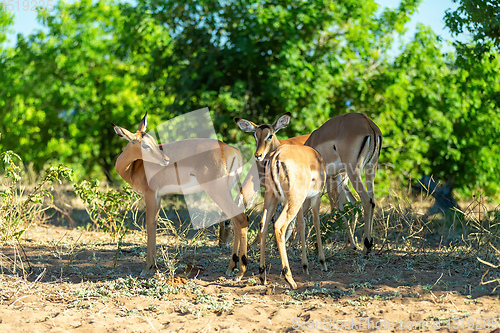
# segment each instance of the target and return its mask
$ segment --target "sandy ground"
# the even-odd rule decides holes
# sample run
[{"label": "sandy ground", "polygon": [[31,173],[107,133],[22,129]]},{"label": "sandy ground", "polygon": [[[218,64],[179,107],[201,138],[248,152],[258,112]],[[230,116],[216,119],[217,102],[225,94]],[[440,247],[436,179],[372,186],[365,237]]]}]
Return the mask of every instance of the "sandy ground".
[{"label": "sandy ground", "polygon": [[[428,331],[438,330],[456,332],[500,332],[500,291],[493,292],[496,283],[481,285],[481,277],[487,268],[470,255],[451,248],[423,249],[413,251],[377,250],[369,257],[344,249],[338,244],[326,244],[328,272],[321,272],[311,244],[309,248],[310,275],[306,276],[301,270],[299,246],[289,249],[289,256],[298,289],[291,292],[281,276],[278,253],[273,246],[267,251],[268,283],[265,287],[258,282],[258,252],[250,252],[249,272],[241,282],[235,282],[223,275],[229,261],[230,247],[217,247],[214,237],[192,240],[181,240],[165,235],[158,235],[159,272],[151,279],[139,278],[145,255],[145,234],[138,232],[129,232],[119,253],[109,234],[44,225],[31,228],[21,246],[13,244],[0,248],[0,332],[213,332],[360,331],[403,332],[415,330]],[[29,274],[26,257],[32,268]]]}]

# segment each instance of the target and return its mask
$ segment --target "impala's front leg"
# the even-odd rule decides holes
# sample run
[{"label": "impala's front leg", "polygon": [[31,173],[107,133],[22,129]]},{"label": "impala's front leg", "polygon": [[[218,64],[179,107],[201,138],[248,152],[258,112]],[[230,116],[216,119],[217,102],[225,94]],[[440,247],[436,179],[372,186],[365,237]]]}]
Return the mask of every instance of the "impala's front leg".
[{"label": "impala's front leg", "polygon": [[240,269],[234,281],[240,281],[242,277],[243,277],[247,270],[248,262],[247,250],[248,244],[247,238],[248,228],[248,217],[244,214],[239,214],[240,228],[238,236],[240,240],[240,246],[239,253],[241,261]]},{"label": "impala's front leg", "polygon": [[266,272],[265,255],[265,242],[267,237],[269,224],[273,215],[274,215],[278,201],[272,194],[266,192],[265,198],[264,209],[260,226],[259,230],[260,242],[260,254],[259,277],[262,284],[267,284]]},{"label": "impala's front leg", "polygon": [[160,197],[156,197],[156,193],[152,192],[145,193],[146,211],[146,217],[147,245],[146,263],[142,273],[141,271],[141,276],[145,276],[150,275],[154,273],[157,267],[156,262],[156,231],[157,223],[156,223],[159,211],[160,205]]}]

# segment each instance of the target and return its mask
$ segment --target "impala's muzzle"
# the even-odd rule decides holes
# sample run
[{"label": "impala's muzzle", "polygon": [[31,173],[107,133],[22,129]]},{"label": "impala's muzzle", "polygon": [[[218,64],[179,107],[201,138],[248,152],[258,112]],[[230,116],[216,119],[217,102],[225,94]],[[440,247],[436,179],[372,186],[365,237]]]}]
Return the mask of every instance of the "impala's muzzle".
[{"label": "impala's muzzle", "polygon": [[160,164],[162,166],[168,166],[170,162],[170,159],[167,157],[166,156]]}]

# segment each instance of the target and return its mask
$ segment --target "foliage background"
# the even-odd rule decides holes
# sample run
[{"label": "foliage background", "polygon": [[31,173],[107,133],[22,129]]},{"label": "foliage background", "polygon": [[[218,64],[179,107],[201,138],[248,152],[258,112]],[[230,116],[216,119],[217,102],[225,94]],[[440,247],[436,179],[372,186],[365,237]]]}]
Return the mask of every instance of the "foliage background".
[{"label": "foliage background", "polygon": [[292,125],[280,134],[284,137],[309,133],[333,116],[347,112],[364,112],[378,124],[385,137],[378,176],[379,191],[386,191],[391,179],[404,183],[429,173],[444,181],[455,175],[454,186],[465,194],[478,190],[489,195],[500,192],[500,122],[498,118],[500,91],[498,48],[499,6],[487,1],[459,0],[458,11],[446,13],[446,23],[453,35],[470,31],[474,37],[467,43],[457,42],[455,52],[442,53],[440,39],[428,27],[420,26],[410,42],[402,45],[397,56],[388,56],[413,12],[418,8],[419,0],[402,0],[398,8],[380,12],[375,0],[308,1],[296,0],[140,0],[134,3],[82,0],[71,4],[59,3],[52,12],[40,11],[38,17],[48,31],[18,36],[15,46],[6,46],[5,33],[13,21],[8,11],[0,11],[0,151],[14,150],[36,170],[43,170],[48,163],[63,162],[74,169],[76,179],[106,178],[112,182],[119,179],[114,170],[114,161],[125,145],[114,133],[110,121],[133,130],[146,111],[151,128],[177,115],[204,107],[210,108],[220,139],[229,143],[244,142],[253,146],[252,137],[236,129],[232,117],[243,117],[263,124],[286,112],[292,112]]}]

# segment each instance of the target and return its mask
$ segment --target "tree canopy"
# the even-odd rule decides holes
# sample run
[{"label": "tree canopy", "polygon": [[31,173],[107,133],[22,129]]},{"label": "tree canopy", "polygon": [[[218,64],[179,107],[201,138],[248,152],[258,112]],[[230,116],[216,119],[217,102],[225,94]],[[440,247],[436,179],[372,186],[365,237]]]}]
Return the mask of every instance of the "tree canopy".
[{"label": "tree canopy", "polygon": [[[474,43],[476,53],[480,54],[488,51],[491,46],[498,48],[500,45],[500,4],[498,1],[482,0],[454,0],[452,1],[459,4],[458,8],[454,11],[448,10],[445,16],[445,21],[452,34],[456,36],[463,34],[471,33]],[[459,50],[471,45],[460,41],[456,41]]]},{"label": "tree canopy", "polygon": [[[110,181],[117,178],[112,166],[124,144],[114,135],[110,121],[133,129],[146,111],[152,126],[181,114],[209,106],[219,138],[229,143],[244,142],[253,145],[252,139],[238,131],[232,119],[240,116],[260,122],[272,121],[285,112],[291,112],[293,118],[290,126],[280,134],[284,137],[309,133],[333,116],[347,112],[364,112],[378,124],[384,135],[379,182],[397,179],[403,182],[431,173],[443,180],[455,175],[455,187],[465,190],[480,189],[489,193],[498,192],[500,182],[498,141],[500,137],[500,123],[497,116],[500,100],[498,76],[500,68],[496,48],[488,48],[479,59],[458,53],[444,54],[437,36],[428,27],[420,26],[410,42],[403,45],[395,58],[388,56],[398,35],[404,33],[406,24],[419,5],[419,0],[402,0],[397,8],[381,10],[374,0],[311,1],[293,0],[140,0],[134,3],[82,0],[70,5],[60,2],[52,12],[40,11],[38,17],[48,31],[19,36],[14,47],[5,46],[5,31],[13,21],[5,12],[0,12],[0,110],[2,114],[0,150],[13,149],[38,171],[48,162],[59,161],[75,168],[77,178],[107,177]],[[452,32],[471,27],[477,20],[486,25],[467,5],[468,0],[461,0],[462,6],[454,13],[448,12],[446,21]],[[494,45],[497,41],[493,30],[486,30],[476,38],[488,37]]]}]

